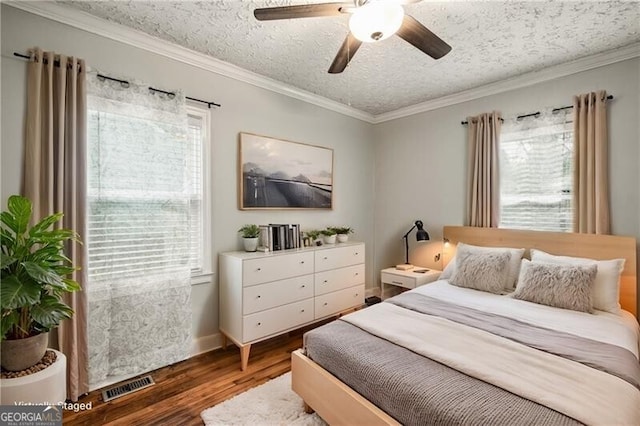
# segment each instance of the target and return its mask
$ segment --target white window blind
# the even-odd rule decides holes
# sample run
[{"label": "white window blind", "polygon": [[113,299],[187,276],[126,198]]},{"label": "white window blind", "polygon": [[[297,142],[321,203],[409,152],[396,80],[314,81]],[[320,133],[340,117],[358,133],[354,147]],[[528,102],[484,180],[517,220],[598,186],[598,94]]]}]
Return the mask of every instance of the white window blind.
[{"label": "white window blind", "polygon": [[554,114],[547,110],[538,117],[526,117],[519,121],[515,120],[506,121],[502,128],[500,144],[500,227],[509,228],[568,232],[572,231],[573,142],[571,114],[565,110]]}]

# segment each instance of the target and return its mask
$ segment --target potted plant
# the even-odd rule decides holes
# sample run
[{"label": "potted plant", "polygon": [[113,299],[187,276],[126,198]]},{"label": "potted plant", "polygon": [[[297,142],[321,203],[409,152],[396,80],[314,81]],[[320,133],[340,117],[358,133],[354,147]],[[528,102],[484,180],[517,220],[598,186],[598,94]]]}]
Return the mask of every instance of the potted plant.
[{"label": "potted plant", "polygon": [[323,235],[324,241],[327,244],[335,244],[336,242],[336,235],[337,235],[336,231],[332,228],[327,228],[322,230],[319,232]]},{"label": "potted plant", "polygon": [[64,244],[69,240],[80,241],[75,231],[64,229],[49,229],[62,218],[63,213],[56,213],[45,218],[33,226],[29,228],[32,212],[32,202],[23,196],[13,195],[8,200],[8,211],[1,212],[1,277],[0,296],[1,318],[1,343],[0,350],[2,367],[11,371],[22,371],[38,363],[43,357],[46,351],[49,331],[59,325],[61,321],[72,317],[74,311],[61,300],[64,294],[80,290],[80,284],[67,277],[75,270],[70,259],[64,255]]},{"label": "potted plant", "polygon": [[242,233],[243,242],[245,251],[250,252],[255,252],[257,249],[260,232],[259,226],[254,224],[247,224],[240,228],[238,232]]},{"label": "potted plant", "polygon": [[333,227],[332,229],[336,232],[337,236],[337,240],[339,243],[343,243],[348,241],[348,234],[353,233],[353,229],[349,227]]},{"label": "potted plant", "polygon": [[322,245],[322,242],[318,239],[321,234],[319,230],[311,230],[305,232],[306,236],[310,239],[310,244],[313,245]]}]

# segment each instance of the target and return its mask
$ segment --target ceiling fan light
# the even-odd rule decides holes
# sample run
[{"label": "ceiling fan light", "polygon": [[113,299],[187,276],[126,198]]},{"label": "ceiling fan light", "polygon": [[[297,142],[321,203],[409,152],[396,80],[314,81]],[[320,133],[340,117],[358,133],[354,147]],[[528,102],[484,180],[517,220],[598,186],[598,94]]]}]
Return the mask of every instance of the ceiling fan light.
[{"label": "ceiling fan light", "polygon": [[375,42],[383,40],[396,33],[402,24],[404,16],[404,10],[400,4],[381,1],[368,3],[356,9],[350,18],[349,23],[349,27],[354,37],[363,42]]}]

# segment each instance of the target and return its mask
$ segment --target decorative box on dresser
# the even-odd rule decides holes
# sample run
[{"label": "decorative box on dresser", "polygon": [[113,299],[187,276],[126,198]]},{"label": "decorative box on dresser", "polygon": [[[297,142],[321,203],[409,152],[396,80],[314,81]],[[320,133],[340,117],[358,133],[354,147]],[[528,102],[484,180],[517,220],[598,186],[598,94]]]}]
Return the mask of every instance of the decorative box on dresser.
[{"label": "decorative box on dresser", "polygon": [[363,304],[365,292],[365,247],[363,243],[350,242],[266,253],[228,252],[219,254],[220,290],[219,297],[220,329],[225,347],[227,337],[240,348],[242,371],[246,370],[252,344],[332,316]]}]

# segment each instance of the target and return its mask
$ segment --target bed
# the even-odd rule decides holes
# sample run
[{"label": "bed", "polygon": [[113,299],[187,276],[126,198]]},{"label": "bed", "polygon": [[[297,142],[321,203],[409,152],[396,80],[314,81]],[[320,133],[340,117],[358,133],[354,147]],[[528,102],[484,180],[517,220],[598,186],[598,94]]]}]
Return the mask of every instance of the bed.
[{"label": "bed", "polygon": [[[445,227],[443,233],[445,274],[449,263],[458,265],[458,275],[410,291],[306,333],[303,349],[292,354],[292,388],[302,397],[308,410],[314,410],[330,424],[636,424],[640,424],[640,399],[639,328],[637,320],[636,243],[635,238],[461,227]],[[619,293],[614,305],[580,311],[580,306],[564,309],[504,295],[451,284],[454,279],[458,284],[468,263],[460,262],[470,251],[460,242],[474,246],[524,248],[523,258],[534,256],[534,262],[522,261],[522,268],[515,277],[517,283],[532,282],[538,272],[565,274],[568,283],[575,274],[590,278],[590,292],[608,267],[606,263],[560,266],[550,254],[600,260],[619,259]],[[494,261],[503,266],[516,257],[492,254],[468,257],[473,260]],[[526,295],[527,286],[523,284],[515,293]],[[593,304],[606,302],[590,293]],[[505,282],[510,280],[505,266]],[[458,259],[454,258],[458,246]]]}]

